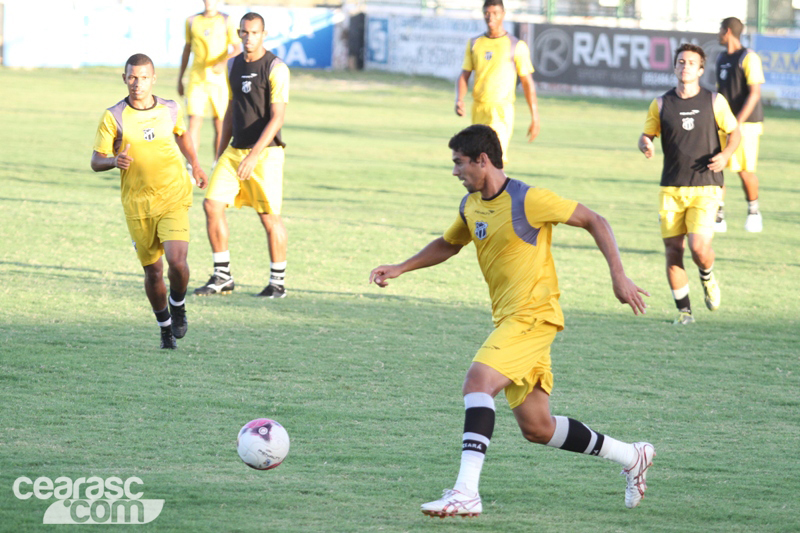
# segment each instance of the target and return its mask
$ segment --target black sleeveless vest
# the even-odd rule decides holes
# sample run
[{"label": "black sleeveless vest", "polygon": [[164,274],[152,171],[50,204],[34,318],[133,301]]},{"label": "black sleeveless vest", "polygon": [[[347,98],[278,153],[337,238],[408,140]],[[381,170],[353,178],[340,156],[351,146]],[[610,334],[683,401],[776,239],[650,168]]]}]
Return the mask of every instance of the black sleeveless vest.
[{"label": "black sleeveless vest", "polygon": [[[271,117],[271,89],[269,77],[271,69],[282,61],[268,50],[265,55],[257,61],[246,63],[243,53],[229,60],[229,80],[233,98],[231,102],[233,117],[233,138],[231,145],[238,149],[250,149],[256,143]],[[279,130],[269,146],[285,147]]]},{"label": "black sleeveless vest", "polygon": [[[717,59],[716,68],[718,90],[728,101],[734,115],[738,116],[750,94],[749,88],[743,67],[743,61],[748,52],[755,53],[751,50],[743,48],[731,54],[723,51]],[[764,117],[761,99],[759,99],[751,114],[743,122],[762,122]]]},{"label": "black sleeveless vest", "polygon": [[707,166],[713,156],[721,151],[718,129],[713,108],[713,99],[716,95],[701,87],[699,94],[691,98],[681,99],[673,88],[658,99],[660,111],[662,151],[665,155],[660,186],[723,186],[723,172],[712,172]]}]

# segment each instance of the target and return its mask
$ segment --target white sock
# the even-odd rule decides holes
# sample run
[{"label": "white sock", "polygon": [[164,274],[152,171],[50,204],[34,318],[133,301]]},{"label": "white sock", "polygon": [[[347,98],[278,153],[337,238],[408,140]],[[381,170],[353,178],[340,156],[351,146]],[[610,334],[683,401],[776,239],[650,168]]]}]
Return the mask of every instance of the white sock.
[{"label": "white sock", "polygon": [[270,284],[280,286],[284,286],[287,261],[283,261],[281,262],[271,262],[271,267]]},{"label": "white sock", "polygon": [[598,456],[614,461],[621,465],[626,469],[632,467],[638,456],[633,444],[622,442],[610,437],[606,435],[604,438],[603,444]]},{"label": "white sock", "polygon": [[470,496],[475,496],[478,492],[479,482],[486,451],[489,446],[494,425],[495,409],[494,399],[487,393],[469,393],[464,396],[465,410],[465,431],[462,438],[462,447],[461,464],[458,477],[454,487],[457,490]]},{"label": "white sock", "polygon": [[230,252],[231,251],[227,250],[222,252],[213,252],[212,255],[214,263],[230,263]]}]

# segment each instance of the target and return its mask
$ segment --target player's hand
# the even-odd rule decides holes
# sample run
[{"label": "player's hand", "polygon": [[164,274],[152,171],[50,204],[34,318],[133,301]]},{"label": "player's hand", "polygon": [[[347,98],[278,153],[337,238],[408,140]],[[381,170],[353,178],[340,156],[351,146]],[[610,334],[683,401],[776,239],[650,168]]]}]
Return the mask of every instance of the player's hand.
[{"label": "player's hand", "polygon": [[527,133],[528,137],[528,141],[531,142],[538,136],[539,132],[539,122],[532,120]]},{"label": "player's hand", "polygon": [[455,104],[455,113],[459,116],[464,116],[465,112],[465,104],[463,100],[457,100]]},{"label": "player's hand", "polygon": [[133,159],[128,153],[131,144],[127,144],[124,150],[117,155],[114,159],[114,166],[121,169],[128,169],[133,161]]},{"label": "player's hand", "polygon": [[647,159],[651,158],[654,154],[654,145],[652,141],[648,136],[642,135],[640,138],[638,145],[639,150],[644,154]]},{"label": "player's hand", "polygon": [[212,71],[217,74],[220,74],[224,72],[225,66],[225,62],[221,62],[212,66]]},{"label": "player's hand", "polygon": [[723,154],[725,153],[720,152],[712,157],[708,166],[709,169],[714,172],[721,172],[725,167],[729,158]]},{"label": "player's hand", "polygon": [[199,165],[192,165],[192,171],[193,177],[197,185],[200,189],[204,189],[207,187],[208,183],[207,175],[206,174]]},{"label": "player's hand", "polygon": [[627,277],[623,275],[620,279],[612,279],[614,293],[616,297],[620,302],[631,306],[635,315],[645,314],[647,306],[641,295],[650,296],[649,292],[637,286]]},{"label": "player's hand", "polygon": [[397,277],[403,273],[399,266],[395,265],[382,265],[372,270],[370,274],[369,281],[370,283],[374,283],[381,287],[386,287],[388,284],[388,280]]},{"label": "player's hand", "polygon": [[249,180],[253,171],[258,163],[258,156],[252,150],[240,163],[237,169],[237,175],[240,180]]},{"label": "player's hand", "polygon": [[182,79],[179,79],[177,89],[179,96],[183,97],[184,95],[184,85]]}]

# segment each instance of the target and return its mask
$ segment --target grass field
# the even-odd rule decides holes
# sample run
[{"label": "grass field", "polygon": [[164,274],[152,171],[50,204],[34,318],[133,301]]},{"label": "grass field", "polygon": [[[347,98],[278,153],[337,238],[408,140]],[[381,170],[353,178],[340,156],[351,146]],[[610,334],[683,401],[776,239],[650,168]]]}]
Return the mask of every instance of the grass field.
[{"label": "grass field", "polygon": [[[651,292],[648,315],[637,317],[614,300],[604,260],[587,232],[561,225],[553,233],[567,327],[554,344],[554,410],[623,440],[650,440],[658,452],[643,505],[631,512],[623,505],[624,481],[614,463],[526,443],[503,399],[499,399],[497,424],[481,482],[485,514],[474,520],[424,518],[418,507],[451,486],[457,474],[463,416],[460,386],[469,361],[491,328],[488,295],[471,246],[446,264],[399,278],[384,291],[366,283],[371,267],[409,257],[453,222],[464,190],[450,172],[448,138],[468,123],[452,114],[451,83],[368,73],[295,73],[284,135],[287,147],[284,214],[289,233],[288,298],[274,302],[252,298],[267,282],[269,261],[262,229],[252,211],[228,210],[236,291],[231,297],[188,298],[190,332],[173,353],[158,350],[158,330],[142,289],[142,272],[132,250],[120,206],[118,173],[93,174],[88,165],[100,113],[126,94],[117,69],[16,71],[0,70],[0,362],[0,531],[41,531],[44,511],[54,500],[17,500],[10,489],[17,477],[141,477],[145,499],[165,499],[162,515],[143,528],[161,531],[483,531],[800,532],[800,183],[800,114],[768,109],[759,170],[765,231],[759,235],[744,233],[745,204],[735,176],[728,175],[728,232],[714,240],[724,306],[714,314],[705,310],[697,273],[688,269],[697,323],[683,329],[670,325],[676,313],[665,279],[655,204],[661,157],[647,162],[636,149],[648,102],[540,97],[542,132],[533,145],[524,142],[524,102],[519,102],[508,174],[575,199],[604,214],[614,227],[629,276]],[[289,430],[293,445],[287,461],[277,470],[257,473],[239,462],[234,444],[239,427],[257,416],[276,418]],[[192,210],[191,289],[203,284],[212,270],[199,190]],[[175,70],[162,70],[155,94],[175,99]],[[207,167],[211,163],[207,122],[200,154]]]}]

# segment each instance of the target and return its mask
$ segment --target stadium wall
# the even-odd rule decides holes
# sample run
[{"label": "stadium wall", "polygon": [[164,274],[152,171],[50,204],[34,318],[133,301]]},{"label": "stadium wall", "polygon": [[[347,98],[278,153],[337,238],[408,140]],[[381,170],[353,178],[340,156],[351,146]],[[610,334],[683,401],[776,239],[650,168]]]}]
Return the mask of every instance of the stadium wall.
[{"label": "stadium wall", "polygon": [[[690,42],[703,47],[708,59],[702,84],[713,91],[715,84],[715,60],[722,48],[718,43],[716,33],[635,29],[613,27],[507,22],[507,29],[529,43],[535,72],[534,77],[540,90],[553,92],[608,97],[652,99],[675,85],[672,63],[675,49],[683,42]],[[364,68],[411,74],[429,75],[454,80],[460,72],[467,41],[486,30],[483,20],[436,17],[390,13],[367,13]],[[800,38],[755,35],[743,42],[762,57],[766,82],[762,87],[762,98],[768,104],[800,109]]]},{"label": "stadium wall", "polygon": [[[2,33],[4,46],[2,62],[5,66],[30,68],[47,67],[120,66],[131,55],[139,52],[148,54],[159,67],[179,67],[185,40],[185,20],[203,5],[195,0],[123,0],[112,2],[97,0],[42,0],[35,2],[27,0],[5,0]],[[237,20],[250,10],[261,14],[266,22],[268,37],[264,44],[292,67],[323,68],[345,68],[348,62],[347,25],[349,21],[341,9],[325,8],[295,8],[259,6],[222,5],[219,9]],[[37,31],[31,31],[33,19]]]}]

